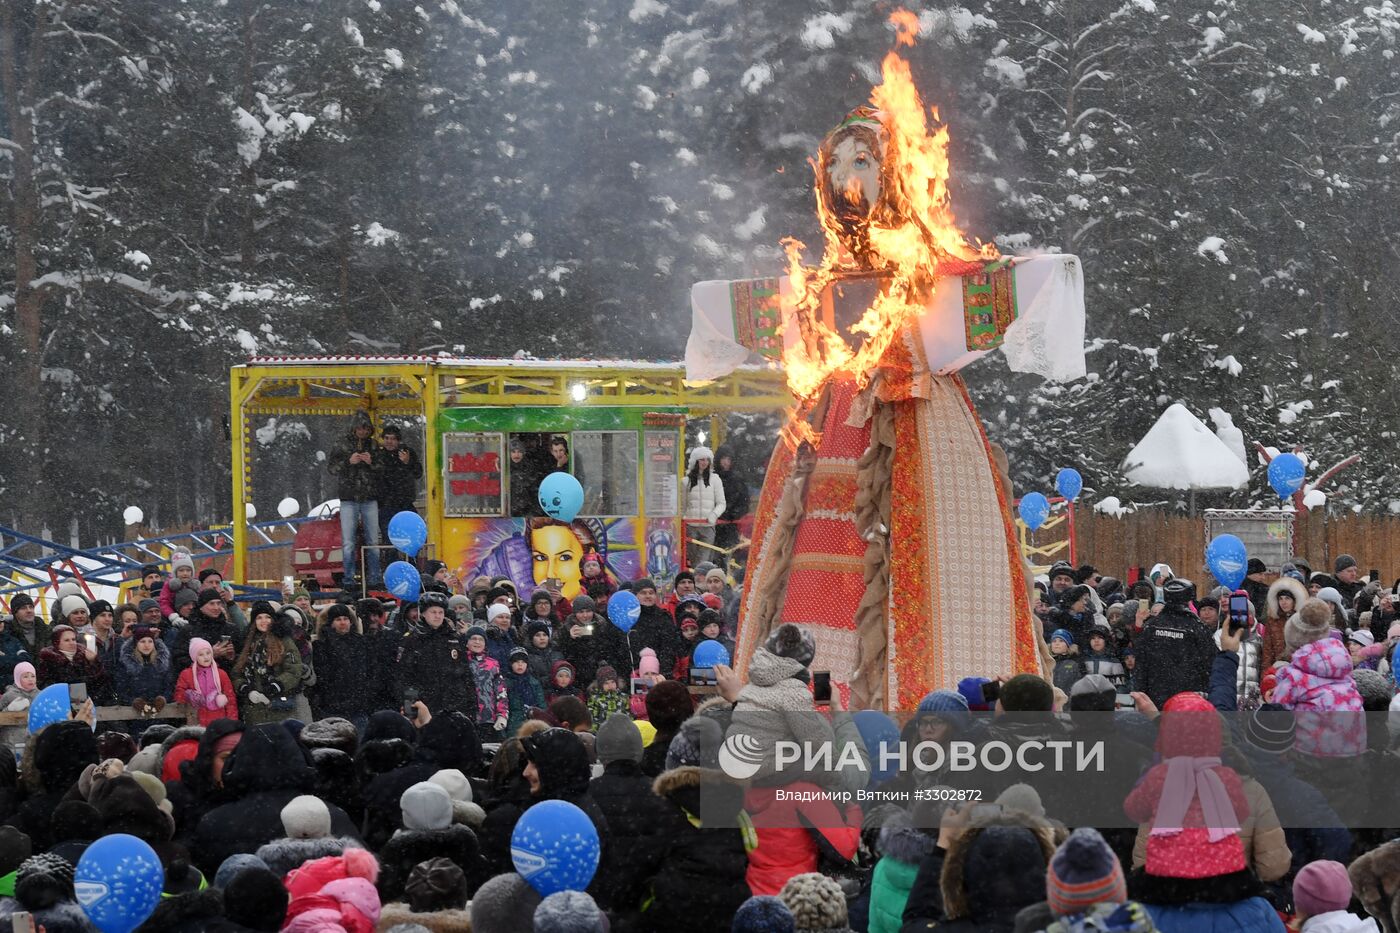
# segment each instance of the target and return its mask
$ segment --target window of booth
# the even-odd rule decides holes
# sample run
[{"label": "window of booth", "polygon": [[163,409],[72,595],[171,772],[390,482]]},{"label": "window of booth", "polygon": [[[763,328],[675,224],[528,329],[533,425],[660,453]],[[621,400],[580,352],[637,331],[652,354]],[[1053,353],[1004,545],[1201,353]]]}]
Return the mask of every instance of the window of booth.
[{"label": "window of booth", "polygon": [[442,435],[444,515],[448,517],[501,516],[504,508],[502,434],[497,432],[447,432]]},{"label": "window of booth", "polygon": [[600,517],[624,517],[637,515],[639,510],[638,472],[639,466],[638,431],[576,431],[571,434],[573,473],[584,489],[584,504],[580,515]]},{"label": "window of booth", "polygon": [[[561,470],[569,472],[569,444],[567,436],[554,432],[511,432],[508,437],[507,464],[509,488],[508,516],[518,518],[544,515],[538,501],[538,486],[548,474]],[[563,467],[559,466],[562,455]]]}]

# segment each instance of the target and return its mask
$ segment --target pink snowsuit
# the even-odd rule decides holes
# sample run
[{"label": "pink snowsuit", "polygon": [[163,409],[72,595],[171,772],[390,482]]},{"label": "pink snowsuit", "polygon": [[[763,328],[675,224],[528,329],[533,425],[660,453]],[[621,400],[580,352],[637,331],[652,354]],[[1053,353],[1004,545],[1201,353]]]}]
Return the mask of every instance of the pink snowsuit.
[{"label": "pink snowsuit", "polygon": [[1296,711],[1297,751],[1318,757],[1332,758],[1357,756],[1366,752],[1366,726],[1363,702],[1352,678],[1353,665],[1348,652],[1341,642],[1332,638],[1324,638],[1295,650],[1289,664],[1279,671],[1272,701]]}]

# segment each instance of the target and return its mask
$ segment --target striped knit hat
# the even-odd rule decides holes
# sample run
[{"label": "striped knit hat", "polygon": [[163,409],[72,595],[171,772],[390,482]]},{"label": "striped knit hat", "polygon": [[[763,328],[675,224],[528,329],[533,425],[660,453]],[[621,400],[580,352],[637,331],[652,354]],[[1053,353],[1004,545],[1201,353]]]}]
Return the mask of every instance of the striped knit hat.
[{"label": "striped knit hat", "polygon": [[1053,913],[1059,918],[1082,914],[1094,905],[1103,903],[1118,904],[1127,901],[1126,882],[1118,859],[1097,830],[1090,828],[1082,828],[1074,831],[1057,850],[1051,860],[1047,873],[1047,902]]}]

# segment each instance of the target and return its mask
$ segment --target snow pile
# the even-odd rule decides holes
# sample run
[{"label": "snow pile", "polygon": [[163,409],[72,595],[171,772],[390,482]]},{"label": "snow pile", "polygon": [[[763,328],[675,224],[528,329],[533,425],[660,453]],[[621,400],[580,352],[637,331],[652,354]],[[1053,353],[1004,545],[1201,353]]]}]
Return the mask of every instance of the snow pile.
[{"label": "snow pile", "polygon": [[997,56],[987,60],[984,67],[984,73],[1013,88],[1022,89],[1026,87],[1026,73],[1024,67],[1017,62],[1005,56]]},{"label": "snow pile", "polygon": [[1225,32],[1216,26],[1208,26],[1203,33],[1203,51],[1208,54],[1212,52],[1226,40]]},{"label": "snow pile", "polygon": [[151,263],[150,257],[144,252],[139,250],[132,250],[125,253],[124,259],[144,270],[150,267]]},{"label": "snow pile", "polygon": [[1098,501],[1093,507],[1095,512],[1108,515],[1112,517],[1119,518],[1123,517],[1131,511],[1129,508],[1122,506],[1120,501],[1117,497],[1109,496]]},{"label": "snow pile", "polygon": [[1319,508],[1325,506],[1327,499],[1326,494],[1319,489],[1311,488],[1304,494],[1303,501],[1304,507],[1310,510],[1315,508]]},{"label": "snow pile", "polygon": [[1218,236],[1208,236],[1196,247],[1196,253],[1204,258],[1212,258],[1222,264],[1229,264],[1229,260],[1224,251],[1225,240]]},{"label": "snow pile", "polygon": [[1246,466],[1237,455],[1193,414],[1178,402],[1170,406],[1141,440],[1124,459],[1120,467],[1127,481],[1140,486],[1186,490],[1229,489],[1246,487],[1249,477]]},{"label": "snow pile", "polygon": [[1243,464],[1248,464],[1243,432],[1234,425],[1232,416],[1219,407],[1214,407],[1208,410],[1208,414],[1216,428],[1216,435],[1235,455]]}]

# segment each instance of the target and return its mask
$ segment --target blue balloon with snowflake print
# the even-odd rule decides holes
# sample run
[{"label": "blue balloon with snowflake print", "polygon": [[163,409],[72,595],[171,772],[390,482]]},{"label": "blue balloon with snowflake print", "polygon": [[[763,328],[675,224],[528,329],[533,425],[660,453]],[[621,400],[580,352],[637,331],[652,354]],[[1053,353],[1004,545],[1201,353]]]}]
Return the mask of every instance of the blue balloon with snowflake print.
[{"label": "blue balloon with snowflake print", "polygon": [[[69,719],[72,710],[68,683],[60,683],[47,686],[35,696],[29,708],[27,723],[28,730],[32,735],[48,725]],[[96,725],[95,708],[88,723],[95,729]]]},{"label": "blue balloon with snowflake print", "polygon": [[127,834],[114,834],[101,837],[87,848],[79,860],[74,873],[74,889],[76,899],[93,924],[104,933],[131,933],[151,915],[160,901],[165,879],[161,862],[151,846],[137,837]]},{"label": "blue balloon with snowflake print", "polygon": [[600,843],[597,831],[589,817],[579,807],[565,801],[549,800],[534,805],[519,818],[511,837],[511,854],[515,868],[542,897],[564,890],[584,891],[595,874],[600,858]]}]

